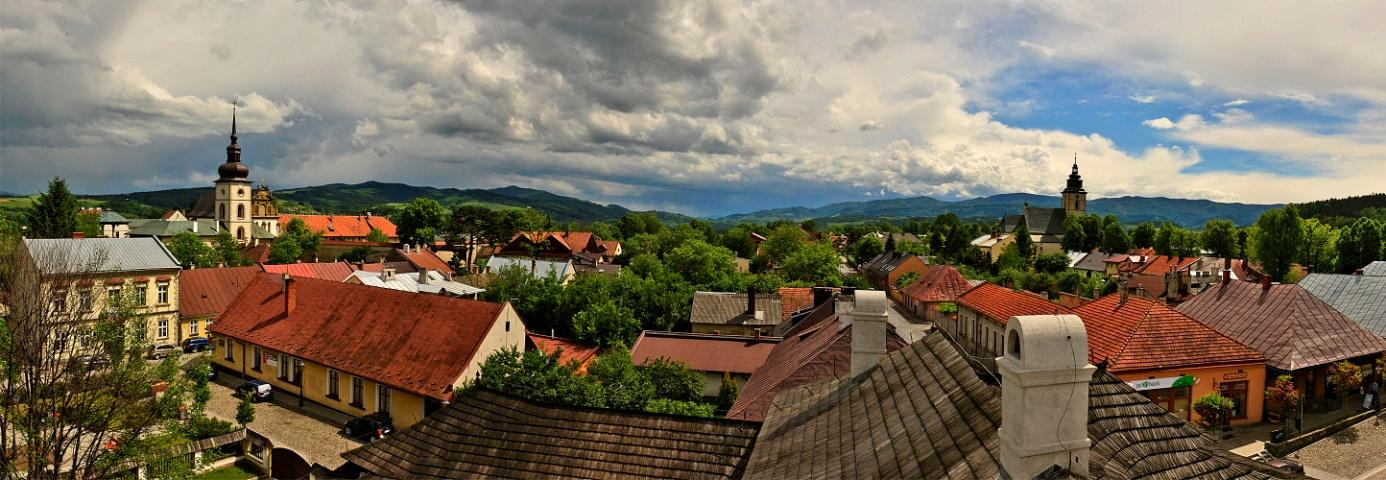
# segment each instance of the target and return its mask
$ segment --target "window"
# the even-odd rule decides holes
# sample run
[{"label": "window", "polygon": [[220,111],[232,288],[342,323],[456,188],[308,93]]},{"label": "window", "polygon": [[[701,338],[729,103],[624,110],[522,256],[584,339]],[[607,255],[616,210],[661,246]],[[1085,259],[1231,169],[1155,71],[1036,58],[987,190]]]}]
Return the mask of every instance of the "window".
[{"label": "window", "polygon": [[231,339],[224,340],[225,344],[225,354],[224,359],[229,362],[234,362],[233,347],[232,349],[233,343]]},{"label": "window", "polygon": [[271,354],[271,358],[276,360],[278,367],[278,377],[282,380],[290,380],[290,371],[289,357],[286,355],[279,355]]},{"label": "window", "polygon": [[237,227],[237,231],[236,238],[239,240],[244,240],[245,238],[245,234],[244,227]]},{"label": "window", "polygon": [[54,341],[54,348],[59,352],[65,352],[68,344],[68,339],[69,333],[65,331],[60,331],[56,333]]},{"label": "window", "polygon": [[114,306],[119,304],[120,300],[121,288],[117,287],[108,289],[108,297],[107,301],[109,306]]},{"label": "window", "polygon": [[222,220],[226,219],[225,209],[225,205],[221,204],[217,204],[217,215],[218,219]]},{"label": "window", "polygon": [[160,282],[157,286],[157,303],[161,305],[168,304],[169,302],[169,282]]},{"label": "window", "polygon": [[245,217],[245,206],[243,205],[238,205],[237,208],[237,219],[244,219]]},{"label": "window", "polygon": [[361,378],[352,375],[351,382],[351,396],[350,403],[358,408],[362,407],[363,397],[363,382]]},{"label": "window", "polygon": [[195,319],[190,322],[189,329],[190,336],[199,336],[198,320]]},{"label": "window", "polygon": [[330,398],[337,399],[339,394],[339,380],[337,371],[329,369],[327,376],[327,396]]},{"label": "window", "polygon": [[60,290],[54,292],[51,304],[51,307],[54,313],[64,313],[67,309],[67,303],[68,291],[64,290]]},{"label": "window", "polygon": [[92,311],[93,297],[93,293],[90,288],[84,288],[79,293],[79,311],[84,313]]},{"label": "window", "polygon": [[1228,420],[1247,418],[1248,381],[1235,381],[1231,382],[1223,382],[1218,385],[1219,393],[1233,401],[1234,407],[1228,415]]},{"label": "window", "polygon": [[162,338],[160,339],[168,338],[168,320],[165,318],[160,318],[157,322],[157,338]]},{"label": "window", "polygon": [[262,356],[261,351],[259,346],[253,346],[252,348],[253,356],[251,360],[252,364],[252,369],[256,371],[261,371],[261,362]]},{"label": "window", "polygon": [[135,287],[136,302],[138,306],[143,306],[147,305],[147,284],[140,284]]},{"label": "window", "polygon": [[377,383],[377,393],[376,412],[384,412],[388,414],[390,411],[390,388],[384,385]]}]

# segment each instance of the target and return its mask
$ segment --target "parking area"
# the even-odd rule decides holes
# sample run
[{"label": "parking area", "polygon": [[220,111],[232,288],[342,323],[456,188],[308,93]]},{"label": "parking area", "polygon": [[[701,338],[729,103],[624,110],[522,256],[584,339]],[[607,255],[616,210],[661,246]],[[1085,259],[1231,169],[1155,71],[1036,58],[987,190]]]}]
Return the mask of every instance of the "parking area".
[{"label": "parking area", "polygon": [[[339,454],[358,447],[362,444],[339,434],[341,426],[351,417],[320,406],[309,404],[304,408],[297,407],[297,398],[285,392],[276,392],[273,401],[256,403],[254,420],[250,425],[251,429],[269,439],[277,447],[292,449],[309,462],[318,464],[333,470],[345,462]],[[235,376],[221,371],[218,379],[211,384],[212,397],[207,406],[207,415],[234,422],[239,399],[234,395],[234,389],[243,382]]]}]

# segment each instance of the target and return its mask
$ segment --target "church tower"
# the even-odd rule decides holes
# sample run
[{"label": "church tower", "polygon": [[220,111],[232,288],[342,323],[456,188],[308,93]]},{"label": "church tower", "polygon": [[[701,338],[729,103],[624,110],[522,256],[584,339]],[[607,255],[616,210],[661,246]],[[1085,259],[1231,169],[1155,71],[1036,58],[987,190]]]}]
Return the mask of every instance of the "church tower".
[{"label": "church tower", "polygon": [[1079,174],[1076,153],[1075,158],[1070,175],[1067,180],[1067,186],[1062,192],[1062,197],[1063,207],[1067,216],[1081,216],[1086,214],[1086,192],[1083,188],[1081,176]]},{"label": "church tower", "polygon": [[237,142],[237,133],[235,115],[233,108],[233,121],[230,138],[231,143],[226,147],[227,159],[218,169],[219,178],[215,183],[215,210],[216,220],[224,225],[235,239],[243,245],[251,243],[253,230],[252,213],[252,184],[249,178],[249,168],[241,162],[241,149]]}]

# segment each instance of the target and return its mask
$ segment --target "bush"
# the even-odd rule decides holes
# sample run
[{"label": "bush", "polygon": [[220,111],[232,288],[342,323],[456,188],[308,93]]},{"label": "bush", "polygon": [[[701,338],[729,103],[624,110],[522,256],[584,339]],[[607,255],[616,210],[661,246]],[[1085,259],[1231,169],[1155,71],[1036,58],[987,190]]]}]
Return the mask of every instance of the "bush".
[{"label": "bush", "polygon": [[1034,261],[1033,265],[1035,270],[1039,272],[1051,274],[1056,274],[1067,269],[1069,265],[1070,259],[1067,254],[1059,253],[1052,253],[1039,256]]},{"label": "bush", "polygon": [[652,399],[645,406],[645,411],[653,413],[658,413],[687,416],[711,418],[716,416],[715,407],[710,404],[688,401],[682,401],[666,399]]},{"label": "bush", "polygon": [[1329,370],[1328,379],[1328,383],[1334,386],[1339,395],[1345,394],[1356,390],[1361,387],[1365,377],[1365,373],[1362,368],[1346,360],[1343,360],[1332,365]]},{"label": "bush", "polygon": [[720,386],[717,401],[717,409],[724,414],[733,406],[739,395],[739,384],[731,377],[730,373],[725,373]]},{"label": "bush", "polygon": [[1204,426],[1212,428],[1219,425],[1224,414],[1231,411],[1235,407],[1235,403],[1231,399],[1221,395],[1216,392],[1211,392],[1196,399],[1193,405],[1194,411],[1199,415]]},{"label": "bush", "polygon": [[184,435],[193,440],[198,440],[215,437],[230,433],[235,430],[233,423],[217,419],[202,416],[200,417],[193,417],[184,427]]}]

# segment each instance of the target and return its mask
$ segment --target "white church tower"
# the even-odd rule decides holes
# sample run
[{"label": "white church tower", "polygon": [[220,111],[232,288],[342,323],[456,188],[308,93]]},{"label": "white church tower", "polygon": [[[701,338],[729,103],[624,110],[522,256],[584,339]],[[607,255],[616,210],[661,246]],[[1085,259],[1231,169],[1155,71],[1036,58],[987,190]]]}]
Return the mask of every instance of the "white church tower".
[{"label": "white church tower", "polygon": [[219,179],[215,182],[215,196],[216,220],[224,225],[235,239],[243,245],[251,243],[253,229],[252,212],[252,183],[249,179],[249,169],[241,160],[241,149],[237,142],[237,134],[235,114],[233,109],[233,121],[230,138],[231,143],[226,147],[227,161],[218,168]]}]

